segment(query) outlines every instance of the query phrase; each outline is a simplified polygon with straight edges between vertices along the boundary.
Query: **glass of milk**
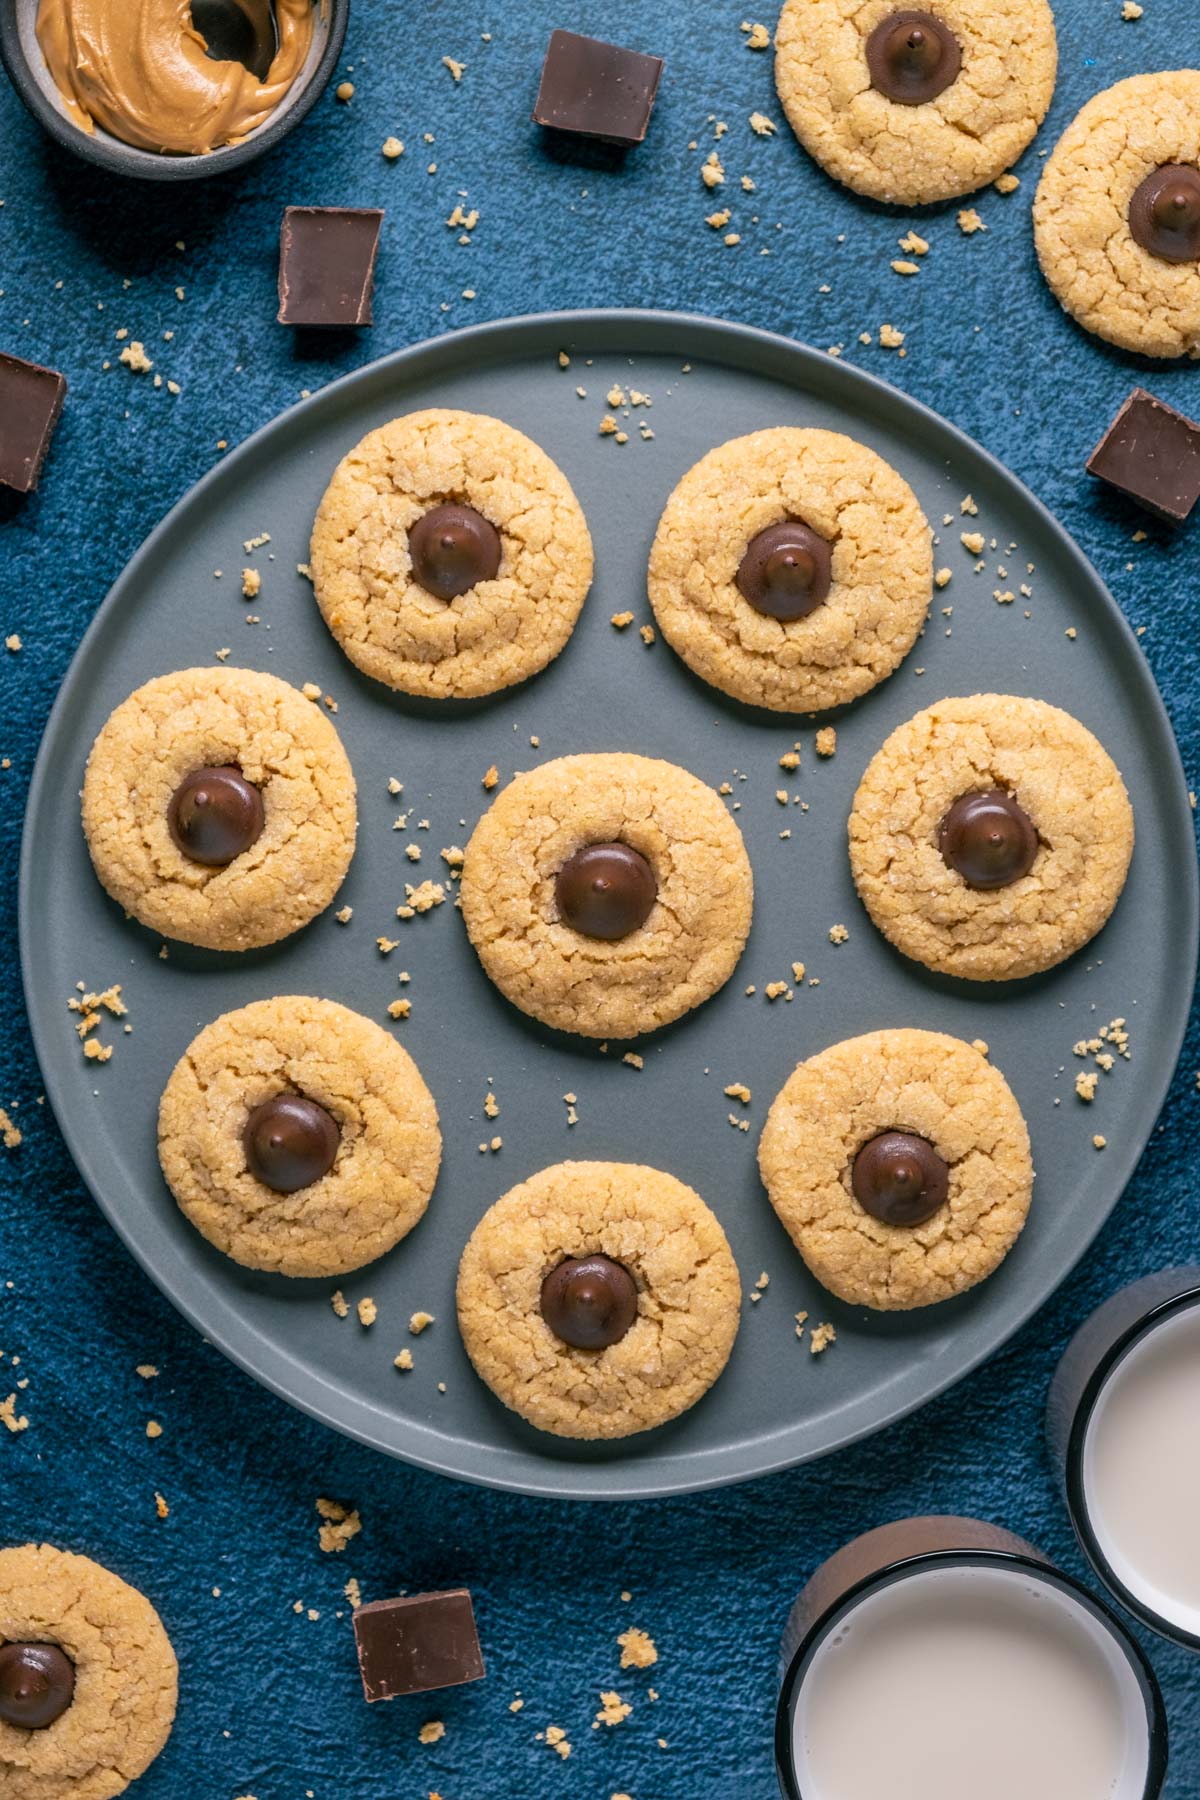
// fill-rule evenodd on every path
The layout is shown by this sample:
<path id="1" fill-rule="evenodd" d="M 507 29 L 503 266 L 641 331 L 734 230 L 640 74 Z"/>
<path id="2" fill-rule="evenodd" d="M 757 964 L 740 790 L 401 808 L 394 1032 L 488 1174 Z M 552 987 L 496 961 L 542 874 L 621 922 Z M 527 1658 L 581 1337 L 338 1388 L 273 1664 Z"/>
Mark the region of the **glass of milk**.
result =
<path id="1" fill-rule="evenodd" d="M 1099 1577 L 1124 1605 L 1151 1628 L 1181 1644 L 1200 1650 L 1200 1266 L 1153 1274 L 1116 1294 L 1085 1323 L 1065 1352 L 1052 1385 L 1048 1410 L 1048 1437 L 1080 1544 Z"/>
<path id="2" fill-rule="evenodd" d="M 1020 1539 L 978 1520 L 930 1517 L 899 1521 L 857 1539 L 821 1566 L 795 1604 L 784 1636 L 776 1730 L 776 1769 L 785 1800 L 1148 1800 L 1160 1796 L 1167 1768 L 1167 1724 L 1156 1679 L 1139 1647 L 1109 1608 Z"/>

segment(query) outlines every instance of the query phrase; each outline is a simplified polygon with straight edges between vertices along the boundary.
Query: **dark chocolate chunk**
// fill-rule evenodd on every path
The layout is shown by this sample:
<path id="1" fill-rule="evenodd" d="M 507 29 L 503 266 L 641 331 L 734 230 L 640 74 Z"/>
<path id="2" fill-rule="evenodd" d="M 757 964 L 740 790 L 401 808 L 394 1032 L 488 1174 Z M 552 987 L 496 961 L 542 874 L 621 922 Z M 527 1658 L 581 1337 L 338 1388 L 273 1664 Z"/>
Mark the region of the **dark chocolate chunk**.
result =
<path id="1" fill-rule="evenodd" d="M 463 595 L 482 582 L 494 580 L 500 567 L 502 548 L 500 535 L 490 521 L 468 504 L 446 503 L 431 509 L 410 528 L 408 536 L 414 576 L 420 586 L 435 597 L 448 602 Z"/>
<path id="2" fill-rule="evenodd" d="M 226 867 L 258 840 L 265 826 L 265 809 L 260 791 L 245 779 L 240 769 L 231 765 L 198 769 L 182 781 L 171 796 L 167 814 L 169 830 L 176 847 L 191 860 L 208 867 Z"/>
<path id="3" fill-rule="evenodd" d="M 932 101 L 955 81 L 962 69 L 962 48 L 951 29 L 933 14 L 920 10 L 901 10 L 883 18 L 867 38 L 866 55 L 872 86 L 887 98 L 904 105 L 916 106 Z"/>
<path id="4" fill-rule="evenodd" d="M 622 842 L 589 845 L 574 853 L 560 869 L 556 879 L 556 901 L 562 920 L 584 936 L 614 942 L 627 936 L 644 924 L 655 904 L 658 888 L 656 877 L 646 857 Z"/>
<path id="5" fill-rule="evenodd" d="M 1123 493 L 1163 519 L 1176 524 L 1185 522 L 1200 498 L 1200 426 L 1139 387 L 1131 393 L 1087 464 L 1087 471 Z"/>
<path id="6" fill-rule="evenodd" d="M 337 1156 L 341 1136 L 339 1124 L 325 1108 L 301 1094 L 282 1092 L 252 1110 L 244 1129 L 243 1144 L 250 1173 L 275 1192 L 294 1193 L 315 1184 L 332 1168 Z"/>
<path id="7" fill-rule="evenodd" d="M 1161 166 L 1141 182 L 1131 199 L 1128 215 L 1131 234 L 1141 247 L 1158 258 L 1174 264 L 1200 262 L 1200 168 L 1184 164 Z"/>
<path id="8" fill-rule="evenodd" d="M 580 1258 L 568 1258 L 548 1273 L 541 1286 L 540 1305 L 542 1316 L 550 1330 L 566 1344 L 585 1350 L 600 1350 L 622 1341 L 637 1319 L 638 1304 L 636 1283 L 625 1267 L 600 1253 Z"/>
<path id="9" fill-rule="evenodd" d="M 926 1140 L 908 1132 L 892 1130 L 878 1135 L 859 1148 L 852 1165 L 851 1180 L 854 1196 L 868 1214 L 885 1224 L 896 1227 L 914 1227 L 927 1221 L 947 1202 L 949 1174 L 948 1166 Z"/>
<path id="10" fill-rule="evenodd" d="M 938 833 L 938 848 L 946 865 L 959 874 L 970 888 L 985 891 L 1005 887 L 1027 875 L 1036 858 L 1040 843 L 1035 825 L 1013 795 L 1001 789 L 965 793 L 956 799 L 941 822 Z"/>
<path id="11" fill-rule="evenodd" d="M 287 207 L 282 222 L 279 280 L 280 324 L 315 327 L 351 327 L 371 325 L 375 267 L 383 211 L 370 208 Z"/>
<path id="12" fill-rule="evenodd" d="M 645 139 L 663 68 L 663 60 L 560 29 L 552 33 L 542 73 L 541 86 L 533 116 L 539 125 L 624 146 L 638 145 Z"/>
<path id="13" fill-rule="evenodd" d="M 366 1701 L 373 1702 L 450 1687 L 482 1679 L 485 1671 L 468 1589 L 415 1595 L 365 1604 L 354 1611 L 353 1622 L 360 1670 Z"/>
<path id="14" fill-rule="evenodd" d="M 0 352 L 0 484 L 23 494 L 35 490 L 54 430 L 61 413 L 67 389 L 65 377 L 55 371 Z"/>
<path id="15" fill-rule="evenodd" d="M 749 544 L 736 574 L 736 584 L 743 597 L 759 612 L 784 622 L 807 616 L 826 600 L 831 586 L 831 546 L 827 540 L 800 521 L 786 521 L 760 531 Z"/>
<path id="16" fill-rule="evenodd" d="M 54 1724 L 71 1706 L 75 1689 L 75 1667 L 58 1645 L 43 1643 L 9 1642 L 0 1647 L 0 1719 L 11 1726 L 26 1730 L 43 1730 Z"/>

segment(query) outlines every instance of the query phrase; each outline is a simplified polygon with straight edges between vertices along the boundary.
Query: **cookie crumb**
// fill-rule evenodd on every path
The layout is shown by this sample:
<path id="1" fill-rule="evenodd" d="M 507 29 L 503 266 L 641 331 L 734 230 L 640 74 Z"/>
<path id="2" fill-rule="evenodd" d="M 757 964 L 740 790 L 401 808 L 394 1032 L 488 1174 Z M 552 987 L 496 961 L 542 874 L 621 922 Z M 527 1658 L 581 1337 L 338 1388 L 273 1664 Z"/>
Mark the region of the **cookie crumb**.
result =
<path id="1" fill-rule="evenodd" d="M 639 1071 L 644 1068 L 644 1059 L 640 1054 L 633 1052 L 626 1052 L 622 1058 L 623 1063 Z"/>
<path id="2" fill-rule="evenodd" d="M 831 726 L 820 728 L 816 733 L 815 746 L 817 754 L 823 758 L 831 758 L 836 752 L 837 736 L 836 729 Z"/>
<path id="3" fill-rule="evenodd" d="M 410 1334 L 419 1335 L 435 1322 L 435 1316 L 425 1311 L 416 1311 L 410 1316 L 409 1327 Z"/>
<path id="4" fill-rule="evenodd" d="M 645 1631 L 638 1628 L 630 1628 L 618 1635 L 617 1642 L 621 1649 L 620 1665 L 621 1669 L 646 1669 L 658 1663 L 658 1651 L 653 1639 Z"/>
<path id="5" fill-rule="evenodd" d="M 411 1350 L 405 1348 L 394 1358 L 393 1365 L 396 1369 L 402 1372 L 410 1372 L 414 1367 L 414 1360 Z"/>
<path id="6" fill-rule="evenodd" d="M 0 1107 L 0 1139 L 7 1150 L 14 1150 L 20 1146 L 23 1140 L 22 1132 L 13 1122 L 9 1115 L 4 1109 Z"/>
<path id="7" fill-rule="evenodd" d="M 1075 1091 L 1080 1100 L 1090 1104 L 1095 1097 L 1099 1076 L 1097 1071 L 1088 1071 L 1077 1074 L 1074 1084 Z"/>
<path id="8" fill-rule="evenodd" d="M 993 184 L 994 188 L 1002 195 L 1007 195 L 1016 191 L 1021 185 L 1020 178 L 1010 172 L 1006 172 L 997 177 Z"/>
<path id="9" fill-rule="evenodd" d="M 441 1721 L 429 1721 L 421 1726 L 418 1733 L 419 1740 L 422 1745 L 431 1745 L 441 1740 L 445 1735 L 445 1724 Z"/>
<path id="10" fill-rule="evenodd" d="M 333 1311 L 338 1318 L 344 1318 L 348 1316 L 350 1308 L 341 1290 L 336 1290 L 332 1296 L 330 1303 Z"/>
<path id="11" fill-rule="evenodd" d="M 17 1396 L 15 1390 L 0 1402 L 0 1421 L 11 1434 L 16 1435 L 24 1432 L 29 1426 L 29 1420 L 25 1415 L 17 1413 Z"/>
<path id="12" fill-rule="evenodd" d="M 1102 1135 L 1097 1134 L 1093 1136 L 1092 1141 L 1094 1148 L 1098 1150 L 1103 1150 L 1107 1144 L 1107 1139 Z"/>
<path id="13" fill-rule="evenodd" d="M 970 236 L 987 229 L 986 224 L 975 208 L 966 208 L 958 212 L 957 217 L 958 226 L 964 235 Z"/>
<path id="14" fill-rule="evenodd" d="M 318 1498 L 315 1504 L 317 1512 L 325 1522 L 319 1529 L 319 1545 L 323 1552 L 334 1554 L 343 1552 L 351 1539 L 361 1531 L 362 1526 L 359 1512 L 324 1498 Z"/>
<path id="15" fill-rule="evenodd" d="M 394 161 L 404 154 L 404 143 L 393 135 L 389 135 L 384 141 L 381 147 L 381 154 L 390 161 Z"/>
<path id="16" fill-rule="evenodd" d="M 625 630 L 633 621 L 635 616 L 632 611 L 623 611 L 612 615 L 610 622 L 617 630 Z"/>
<path id="17" fill-rule="evenodd" d="M 498 785 L 499 779 L 498 767 L 494 763 L 488 769 L 482 779 L 482 785 L 486 791 L 491 791 Z"/>
<path id="18" fill-rule="evenodd" d="M 831 1323 L 822 1323 L 815 1326 L 810 1334 L 809 1346 L 810 1354 L 814 1356 L 822 1354 L 830 1346 L 836 1342 L 837 1335 L 836 1330 Z"/>
<path id="19" fill-rule="evenodd" d="M 632 1713 L 632 1706 L 622 1701 L 619 1694 L 614 1691 L 600 1691 L 601 1708 L 593 1720 L 593 1730 L 602 1727 L 611 1728 L 623 1722 Z"/>
<path id="20" fill-rule="evenodd" d="M 838 923 L 830 927 L 828 935 L 831 943 L 835 945 L 840 945 L 847 941 L 850 935 L 848 929 L 844 924 Z"/>
<path id="21" fill-rule="evenodd" d="M 357 1314 L 360 1325 L 365 1329 L 370 1328 L 376 1322 L 378 1315 L 377 1305 L 372 1297 L 365 1297 L 357 1303 Z"/>
<path id="22" fill-rule="evenodd" d="M 752 1097 L 750 1088 L 743 1083 L 734 1083 L 725 1087 L 723 1091 L 726 1096 L 740 1101 L 744 1104 L 749 1104 Z"/>

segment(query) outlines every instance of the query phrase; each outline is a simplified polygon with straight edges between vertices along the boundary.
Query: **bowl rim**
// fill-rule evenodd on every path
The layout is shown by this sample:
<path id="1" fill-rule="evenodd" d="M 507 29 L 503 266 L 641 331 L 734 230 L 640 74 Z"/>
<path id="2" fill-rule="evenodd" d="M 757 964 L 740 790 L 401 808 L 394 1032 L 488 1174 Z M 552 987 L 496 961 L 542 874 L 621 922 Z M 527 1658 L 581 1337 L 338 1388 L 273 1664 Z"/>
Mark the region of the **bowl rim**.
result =
<path id="1" fill-rule="evenodd" d="M 157 181 L 186 181 L 202 179 L 249 164 L 282 140 L 309 112 L 326 89 L 342 51 L 349 19 L 350 0 L 318 0 L 328 18 L 326 42 L 315 67 L 300 92 L 240 143 L 197 155 L 177 156 L 142 149 L 102 132 L 89 136 L 49 99 L 33 72 L 22 41 L 20 26 L 21 0 L 10 0 L 0 7 L 0 57 L 13 86 L 29 112 L 56 142 L 93 165 L 120 176 Z M 36 6 L 39 0 L 27 0 L 27 6 Z"/>

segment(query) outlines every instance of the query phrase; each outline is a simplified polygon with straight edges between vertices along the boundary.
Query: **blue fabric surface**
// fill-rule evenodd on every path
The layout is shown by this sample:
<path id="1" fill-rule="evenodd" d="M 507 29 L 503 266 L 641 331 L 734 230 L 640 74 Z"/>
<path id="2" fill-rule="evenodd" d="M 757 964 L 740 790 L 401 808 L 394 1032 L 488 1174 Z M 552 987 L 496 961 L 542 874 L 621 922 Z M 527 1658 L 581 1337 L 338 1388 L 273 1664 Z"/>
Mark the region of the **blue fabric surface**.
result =
<path id="1" fill-rule="evenodd" d="M 1135 380 L 1198 415 L 1200 368 L 1142 365 L 1085 337 L 1062 315 L 1037 274 L 1029 217 L 1040 157 L 1087 97 L 1124 75 L 1195 59 L 1196 0 L 1149 0 L 1139 23 L 1121 23 L 1120 0 L 1057 0 L 1062 68 L 1054 107 L 1013 196 L 981 195 L 987 233 L 960 235 L 953 206 L 919 218 L 865 204 L 827 181 L 790 138 L 752 135 L 752 110 L 780 119 L 768 57 L 745 48 L 740 0 L 581 0 L 490 8 L 484 0 L 355 0 L 345 60 L 357 90 L 349 106 L 329 95 L 281 149 L 240 175 L 182 189 L 115 184 L 48 143 L 5 86 L 0 95 L 0 347 L 65 370 L 72 390 L 39 496 L 0 500 L 0 635 L 19 631 L 25 649 L 0 661 L 0 842 L 7 1029 L 0 1098 L 25 1132 L 20 1150 L 0 1154 L 0 1350 L 19 1358 L 29 1430 L 0 1442 L 0 1540 L 42 1537 L 96 1556 L 153 1596 L 182 1657 L 182 1706 L 172 1744 L 137 1791 L 146 1799 L 529 1800 L 770 1798 L 775 1652 L 788 1605 L 814 1565 L 853 1533 L 910 1511 L 955 1511 L 1003 1521 L 1079 1572 L 1081 1566 L 1041 1448 L 1041 1408 L 1055 1357 L 1085 1312 L 1126 1279 L 1200 1252 L 1193 1182 L 1199 1046 L 1195 1024 L 1166 1110 L 1116 1218 L 1059 1296 L 1004 1354 L 918 1416 L 825 1464 L 735 1490 L 649 1507 L 569 1507 L 490 1495 L 395 1466 L 312 1424 L 254 1386 L 179 1320 L 123 1251 L 82 1188 L 48 1114 L 21 1009 L 15 947 L 16 870 L 24 793 L 46 715 L 68 660 L 105 590 L 147 531 L 217 456 L 299 395 L 387 350 L 487 317 L 599 303 L 692 308 L 834 345 L 943 413 L 1003 458 L 1073 531 L 1138 627 L 1195 780 L 1200 759 L 1199 525 L 1173 536 L 1085 478 L 1084 458 Z M 368 1712 L 360 1698 L 342 1585 L 353 1574 L 370 1595 L 463 1583 L 474 1590 L 490 1676 L 482 1686 Z M 548 147 L 528 119 L 546 36 L 560 23 L 663 53 L 668 69 L 647 145 L 629 157 Z M 385 205 L 375 330 L 316 344 L 274 324 L 278 215 L 286 202 Z M 1145 1637 L 1169 1703 L 1173 1745 L 1169 1800 L 1200 1797 L 1200 1661 Z M 738 248 L 702 223 L 715 202 L 698 179 L 719 119 Z M 316 1496 L 359 1505 L 365 1528 L 343 1557 L 318 1552 Z M 653 1675 L 617 1675 L 616 1633 L 632 1624 L 652 1632 L 661 1654 Z M 179 398 L 116 365 L 119 329 L 142 339 Z M 910 222 L 933 240 L 919 278 L 903 282 L 888 267 Z M 591 1730 L 599 1691 L 615 1686 L 635 1710 L 617 1730 Z M 908 332 L 905 359 L 856 341 L 887 319 Z M 482 215 L 469 248 L 444 223 L 462 194 Z M 534 1733 L 561 1725 L 575 1747 L 564 1763 Z M 425 1748 L 416 1733 L 426 1718 L 445 1720 L 446 1737 Z M 396 165 L 379 155 L 391 132 L 408 147 Z M 149 1387 L 134 1372 L 144 1361 L 162 1369 Z M 468 65 L 456 86 L 441 57 Z"/>

